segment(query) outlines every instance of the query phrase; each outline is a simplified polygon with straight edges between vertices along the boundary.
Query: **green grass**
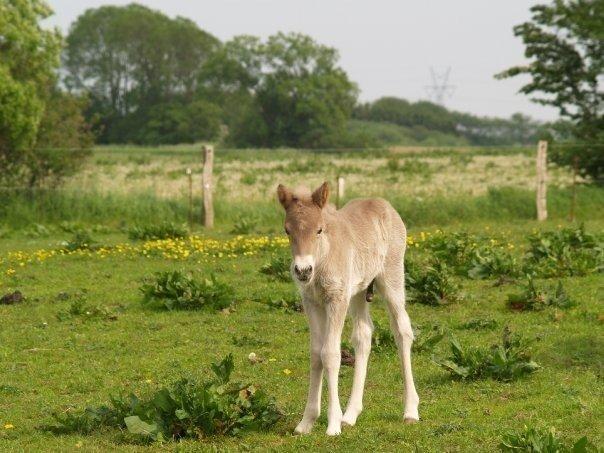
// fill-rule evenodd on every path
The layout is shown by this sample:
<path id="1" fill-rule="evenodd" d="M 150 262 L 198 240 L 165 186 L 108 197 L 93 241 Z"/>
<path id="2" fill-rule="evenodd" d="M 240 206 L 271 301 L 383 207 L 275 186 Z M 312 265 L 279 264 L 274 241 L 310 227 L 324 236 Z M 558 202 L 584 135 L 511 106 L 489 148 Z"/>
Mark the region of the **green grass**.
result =
<path id="1" fill-rule="evenodd" d="M 210 376 L 206 365 L 232 353 L 235 360 L 234 380 L 255 383 L 275 397 L 285 416 L 271 432 L 246 434 L 239 438 L 212 437 L 202 441 L 186 440 L 180 445 L 184 451 L 230 450 L 330 451 L 476 451 L 496 451 L 505 433 L 522 430 L 524 426 L 555 427 L 561 441 L 568 446 L 585 435 L 593 443 L 602 447 L 601 419 L 604 415 L 601 403 L 604 350 L 602 315 L 602 274 L 560 279 L 577 305 L 561 313 L 548 309 L 538 312 L 513 312 L 506 307 L 507 296 L 515 285 L 494 286 L 494 280 L 458 280 L 466 297 L 459 303 L 438 307 L 410 304 L 409 311 L 413 324 L 428 336 L 435 323 L 454 334 L 462 344 L 484 349 L 500 341 L 502 327 L 507 325 L 532 342 L 532 358 L 543 367 L 537 372 L 509 383 L 487 379 L 471 382 L 457 381 L 432 361 L 429 353 L 414 354 L 413 363 L 422 421 L 414 425 L 402 424 L 402 381 L 395 351 L 371 355 L 363 411 L 355 427 L 345 429 L 339 438 L 326 438 L 325 408 L 311 436 L 295 436 L 291 434 L 303 411 L 307 389 L 308 355 L 308 332 L 304 314 L 269 307 L 269 301 L 291 298 L 293 283 L 276 280 L 258 271 L 272 256 L 267 252 L 255 256 L 215 259 L 198 265 L 195 260 L 175 261 L 158 258 L 109 256 L 103 259 L 80 256 L 55 257 L 43 263 L 16 267 L 16 277 L 6 277 L 7 264 L 0 262 L 0 295 L 18 288 L 28 298 L 24 303 L 0 307 L 0 451 L 71 451 L 80 447 L 85 451 L 157 451 L 176 448 L 172 445 L 138 445 L 118 430 L 105 429 L 90 435 L 48 433 L 39 427 L 52 422 L 52 412 L 104 403 L 110 395 L 129 390 L 148 395 L 185 375 L 204 380 Z M 208 311 L 160 311 L 142 305 L 139 287 L 146 276 L 176 268 L 212 274 L 233 285 L 236 292 L 234 310 L 223 313 Z M 486 227 L 473 223 L 448 228 L 475 230 L 504 237 L 520 246 L 537 224 L 499 222 Z M 52 247 L 65 237 L 55 232 L 44 238 L 28 238 L 16 232 L 11 238 L 0 239 L 0 258 L 10 251 Z M 110 312 L 112 316 L 57 316 L 70 310 L 74 302 L 60 293 L 85 294 L 86 305 Z M 341 367 L 340 393 L 343 405 L 348 399 L 353 371 L 351 367 Z M 384 304 L 378 297 L 371 305 L 372 316 L 383 327 L 388 325 Z M 116 232 L 92 235 L 103 245 L 127 241 L 127 234 Z M 433 348 L 436 357 L 448 354 L 448 341 L 442 341 Z M 597 220 L 587 223 L 587 231 L 603 231 L 604 222 Z M 247 356 L 252 352 L 266 360 L 251 364 Z M 494 329 L 473 326 L 496 323 Z M 411 228 L 411 234 L 416 237 L 420 230 Z M 554 229 L 557 221 L 546 224 Z M 471 320 L 472 328 L 462 327 Z"/>
<path id="2" fill-rule="evenodd" d="M 35 190 L 8 195 L 0 191 L 0 226 L 21 230 L 34 224 L 57 225 L 64 221 L 78 222 L 89 225 L 103 224 L 119 228 L 141 224 L 163 222 L 184 223 L 188 221 L 188 201 L 183 198 L 159 198 L 150 194 L 106 194 L 60 190 Z M 536 218 L 535 198 L 534 191 L 504 187 L 490 189 L 485 195 L 439 195 L 409 198 L 386 192 L 379 194 L 390 201 L 410 227 L 432 226 L 513 220 L 526 221 Z M 218 197 L 215 203 L 215 214 L 217 225 L 227 231 L 237 230 L 243 219 L 254 219 L 253 229 L 259 233 L 281 231 L 281 209 L 276 200 L 268 199 L 263 202 L 232 201 L 224 204 Z M 604 189 L 585 186 L 578 188 L 576 216 L 579 221 L 604 219 Z M 553 188 L 548 191 L 548 204 L 549 218 L 555 221 L 563 221 L 568 218 L 571 196 L 569 190 Z M 199 224 L 201 217 L 201 200 L 196 198 L 194 202 L 195 210 L 193 214 L 195 223 Z"/>

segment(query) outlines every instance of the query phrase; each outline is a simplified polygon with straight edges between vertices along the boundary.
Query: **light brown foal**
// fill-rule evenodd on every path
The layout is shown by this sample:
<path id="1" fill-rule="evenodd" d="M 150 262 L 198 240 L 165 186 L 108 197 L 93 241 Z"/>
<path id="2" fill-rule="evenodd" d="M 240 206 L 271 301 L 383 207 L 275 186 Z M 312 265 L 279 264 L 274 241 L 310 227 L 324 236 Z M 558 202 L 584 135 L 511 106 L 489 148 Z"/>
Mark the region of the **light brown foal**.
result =
<path id="1" fill-rule="evenodd" d="M 289 238 L 293 257 L 292 274 L 302 296 L 302 302 L 309 322 L 311 343 L 310 382 L 307 402 L 303 417 L 294 431 L 301 433 L 309 433 L 320 412 L 323 369 L 327 375 L 329 397 L 327 435 L 339 435 L 342 424 L 354 425 L 362 409 L 362 401 L 373 328 L 365 293 L 374 280 L 378 290 L 387 301 L 391 325 L 397 343 L 405 384 L 404 419 L 407 423 L 417 421 L 419 400 L 414 384 L 411 365 L 411 349 L 413 338 L 410 320 L 405 308 L 404 259 L 406 244 L 406 229 L 399 215 L 389 203 L 382 199 L 355 199 L 339 210 L 328 204 L 329 188 L 325 182 L 311 194 L 308 190 L 293 192 L 282 185 L 278 185 L 278 198 L 285 211 L 285 231 Z M 338 393 L 338 378 L 341 356 L 341 335 L 349 305 L 353 322 L 352 341 L 355 351 L 355 366 L 352 390 L 346 411 L 342 414 Z"/>

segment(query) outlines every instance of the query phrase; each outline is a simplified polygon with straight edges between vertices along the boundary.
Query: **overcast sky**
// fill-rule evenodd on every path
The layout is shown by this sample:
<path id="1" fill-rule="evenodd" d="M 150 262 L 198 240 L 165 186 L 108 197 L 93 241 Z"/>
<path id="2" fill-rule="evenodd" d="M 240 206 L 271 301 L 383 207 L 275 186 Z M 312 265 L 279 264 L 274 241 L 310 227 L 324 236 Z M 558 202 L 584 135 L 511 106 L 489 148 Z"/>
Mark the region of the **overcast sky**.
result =
<path id="1" fill-rule="evenodd" d="M 371 0 L 139 0 L 141 4 L 160 10 L 172 17 L 179 15 L 192 19 L 203 29 L 224 41 L 238 34 L 249 34 L 266 37 L 279 31 L 306 33 L 322 43 L 339 49 L 341 65 L 359 86 L 362 100 L 372 100 L 385 95 L 402 97 L 411 100 L 429 98 L 425 87 L 431 84 L 430 66 L 441 74 L 450 66 L 449 84 L 455 86 L 454 93 L 443 102 L 447 107 L 480 115 L 508 116 L 515 112 L 521 112 L 543 120 L 553 119 L 558 115 L 554 109 L 536 105 L 517 92 L 527 79 L 495 80 L 492 75 L 510 66 L 524 62 L 522 42 L 513 36 L 512 27 L 528 19 L 530 6 L 544 1 L 526 0 Z M 70 25 L 85 9 L 107 4 L 127 4 L 132 2 L 119 0 L 48 0 L 56 13 L 47 23 L 57 26 L 66 33 Z"/>

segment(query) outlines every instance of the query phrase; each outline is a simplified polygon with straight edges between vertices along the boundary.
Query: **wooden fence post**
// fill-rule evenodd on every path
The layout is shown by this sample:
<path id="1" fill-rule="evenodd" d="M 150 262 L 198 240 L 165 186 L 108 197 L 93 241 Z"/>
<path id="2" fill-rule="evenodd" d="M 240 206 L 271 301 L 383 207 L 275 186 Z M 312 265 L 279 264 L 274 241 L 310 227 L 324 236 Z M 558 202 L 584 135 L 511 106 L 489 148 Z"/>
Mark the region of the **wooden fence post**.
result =
<path id="1" fill-rule="evenodd" d="M 546 191 L 547 187 L 546 183 L 547 171 L 547 141 L 540 140 L 538 146 L 536 164 L 537 181 L 536 196 L 537 220 L 542 221 L 547 220 L 547 214 Z"/>
<path id="2" fill-rule="evenodd" d="M 203 192 L 203 222 L 205 227 L 210 229 L 213 228 L 214 222 L 214 213 L 212 196 L 213 188 L 213 169 L 214 151 L 212 146 L 203 146 L 203 153 L 204 157 L 202 178 Z"/>
<path id="3" fill-rule="evenodd" d="M 577 181 L 579 161 L 579 156 L 575 155 L 573 158 L 573 171 L 572 190 L 572 194 L 569 219 L 573 223 L 575 220 L 576 207 L 577 191 Z"/>
<path id="4" fill-rule="evenodd" d="M 338 175 L 337 180 L 337 187 L 336 208 L 340 208 L 342 201 L 344 197 L 345 189 L 345 181 L 343 177 Z"/>
<path id="5" fill-rule="evenodd" d="M 192 172 L 191 168 L 187 168 L 186 173 L 188 180 L 188 218 L 189 228 L 192 228 L 193 224 L 193 183 Z"/>

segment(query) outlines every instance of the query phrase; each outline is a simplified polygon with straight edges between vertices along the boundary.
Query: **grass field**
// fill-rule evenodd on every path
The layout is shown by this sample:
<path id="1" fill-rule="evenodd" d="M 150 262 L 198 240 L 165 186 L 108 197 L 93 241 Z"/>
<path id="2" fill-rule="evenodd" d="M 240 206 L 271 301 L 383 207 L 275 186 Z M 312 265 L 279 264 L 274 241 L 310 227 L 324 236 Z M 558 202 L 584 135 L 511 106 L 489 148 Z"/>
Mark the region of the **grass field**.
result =
<path id="1" fill-rule="evenodd" d="M 485 379 L 473 382 L 454 381 L 431 361 L 431 354 L 415 354 L 414 363 L 422 420 L 418 425 L 402 425 L 402 384 L 395 352 L 375 353 L 371 357 L 364 411 L 356 427 L 347 429 L 339 439 L 326 438 L 324 416 L 311 436 L 295 437 L 290 434 L 303 409 L 308 365 L 308 335 L 303 314 L 268 308 L 269 300 L 292 295 L 292 283 L 274 281 L 258 270 L 270 258 L 271 252 L 259 252 L 254 256 L 231 258 L 204 258 L 199 265 L 195 257 L 181 260 L 123 254 L 57 256 L 22 266 L 3 262 L 3 292 L 17 288 L 28 297 L 24 303 L 1 307 L 0 353 L 3 359 L 0 371 L 0 449 L 4 451 L 35 450 L 66 451 L 80 446 L 91 451 L 155 449 L 160 446 L 138 446 L 118 431 L 106 430 L 89 436 L 51 434 L 38 427 L 52 422 L 51 412 L 106 401 L 110 394 L 131 390 L 147 392 L 182 375 L 208 374 L 208 365 L 232 351 L 236 362 L 236 375 L 270 390 L 287 416 L 269 433 L 243 435 L 240 439 L 219 438 L 181 443 L 183 449 L 233 448 L 301 450 L 305 449 L 364 448 L 380 451 L 417 448 L 422 451 L 468 451 L 481 444 L 483 451 L 495 450 L 504 432 L 527 425 L 555 427 L 568 442 L 584 435 L 601 446 L 602 336 L 602 275 L 568 278 L 561 280 L 578 305 L 567 311 L 513 312 L 505 307 L 505 298 L 515 285 L 494 286 L 492 280 L 461 279 L 465 300 L 449 306 L 435 308 L 412 303 L 409 309 L 414 325 L 425 330 L 436 324 L 455 334 L 463 343 L 484 347 L 497 341 L 505 324 L 533 341 L 533 358 L 543 367 L 539 372 L 509 384 Z M 236 289 L 235 308 L 231 313 L 161 311 L 142 307 L 139 289 L 142 279 L 155 271 L 179 268 L 194 269 L 216 274 Z M 66 296 L 84 292 L 88 306 L 101 309 L 99 316 L 83 314 L 64 319 L 60 318 L 74 302 Z M 522 245 L 521 237 L 535 225 L 526 228 L 512 227 L 486 232 Z M 37 249 L 50 241 L 14 239 L 2 243 L 4 250 Z M 471 319 L 495 320 L 494 330 L 469 330 L 459 327 Z M 378 299 L 373 305 L 373 318 L 384 327 L 387 323 L 383 304 Z M 353 369 L 343 366 L 341 393 L 345 402 Z M 246 337 L 262 342 L 260 346 L 234 346 L 234 338 Z M 98 239 L 109 245 L 124 242 L 124 237 L 99 235 Z M 251 351 L 271 361 L 253 365 L 246 358 Z M 437 356 L 447 354 L 444 341 L 434 352 Z M 602 228 L 601 222 L 589 228 Z M 9 268 L 16 272 L 7 278 Z"/>
<path id="2" fill-rule="evenodd" d="M 438 307 L 409 303 L 409 311 L 420 344 L 436 325 L 447 336 L 431 350 L 413 354 L 414 373 L 420 400 L 420 424 L 402 424 L 402 380 L 395 350 L 387 348 L 371 354 L 363 411 L 355 427 L 345 429 L 337 439 L 325 436 L 325 408 L 312 434 L 298 437 L 291 434 L 303 411 L 307 389 L 308 331 L 303 313 L 271 307 L 271 300 L 295 298 L 294 284 L 259 272 L 276 255 L 287 253 L 276 202 L 263 201 L 265 185 L 276 180 L 313 183 L 323 179 L 319 169 L 289 173 L 269 169 L 279 165 L 292 165 L 291 151 L 282 151 L 283 162 L 270 163 L 268 156 L 248 167 L 245 153 L 227 153 L 218 173 L 246 195 L 244 175 L 253 174 L 258 180 L 250 185 L 249 198 L 222 198 L 224 206 L 217 209 L 218 229 L 212 233 L 196 230 L 197 241 L 143 242 L 127 238 L 132 217 L 120 224 L 118 210 L 111 217 L 100 215 L 108 205 L 98 202 L 99 217 L 71 216 L 62 211 L 42 226 L 25 223 L 13 214 L 0 220 L 6 227 L 0 235 L 0 296 L 19 289 L 27 299 L 13 305 L 0 305 L 0 451 L 226 451 L 230 450 L 331 451 L 497 451 L 503 435 L 527 426 L 543 429 L 555 428 L 559 439 L 568 446 L 584 435 L 595 445 L 602 447 L 604 338 L 603 319 L 604 284 L 601 273 L 536 280 L 538 285 L 550 288 L 560 280 L 575 304 L 572 308 L 519 312 L 506 307 L 508 293 L 518 292 L 523 276 L 510 279 L 453 277 L 464 297 L 458 302 Z M 150 444 L 117 429 L 101 429 L 90 434 L 54 434 L 43 427 L 54 423 L 52 414 L 107 402 L 110 395 L 133 391 L 145 395 L 183 376 L 208 377 L 211 365 L 230 353 L 235 357 L 235 379 L 255 383 L 274 397 L 285 415 L 270 431 L 245 433 L 239 437 L 221 437 Z M 393 186 L 408 193 L 392 195 L 431 216 L 431 222 L 411 221 L 409 259 L 419 264 L 430 255 L 424 239 L 440 228 L 450 233 L 464 231 L 501 243 L 519 262 L 528 248 L 527 237 L 537 230 L 556 230 L 567 225 L 567 192 L 553 190 L 552 221 L 540 224 L 523 217 L 513 215 L 530 182 L 533 167 L 506 163 L 509 157 L 483 152 L 466 164 L 479 166 L 459 173 L 459 184 L 452 194 L 435 193 L 431 212 L 412 191 L 427 190 L 443 171 L 452 158 L 449 151 L 430 157 L 400 157 L 398 166 L 410 158 L 436 168 L 427 178 L 414 173 L 415 184 L 407 184 L 401 176 Z M 505 325 L 531 342 L 531 358 L 541 366 L 537 372 L 508 382 L 491 379 L 457 380 L 434 362 L 449 355 L 448 339 L 452 334 L 465 346 L 486 348 L 499 341 Z M 142 305 L 141 283 L 157 271 L 186 269 L 207 277 L 213 274 L 235 290 L 233 309 L 225 311 L 167 311 Z M 368 191 L 387 196 L 390 158 L 377 154 L 372 171 L 361 169 L 349 196 L 360 194 L 368 177 Z M 604 229 L 601 189 L 583 188 L 579 212 L 588 232 L 601 236 Z M 478 215 L 491 205 L 474 204 L 475 213 L 454 222 L 454 210 L 488 197 L 489 192 L 503 195 L 510 209 L 493 218 Z M 235 205 L 271 210 L 261 215 L 248 234 L 239 237 L 232 233 Z M 506 168 L 515 183 L 508 187 L 505 172 L 500 171 L 501 182 L 492 187 L 488 181 L 464 194 L 474 174 L 483 175 L 489 161 Z M 60 254 L 76 229 L 86 229 L 101 249 Z M 149 165 L 107 164 L 107 159 L 128 161 L 133 155 L 100 150 L 94 156 L 98 168 L 140 169 L 147 173 Z M 353 368 L 341 367 L 340 395 L 343 405 L 348 400 Z M 379 298 L 372 303 L 372 318 L 382 327 L 388 326 L 385 304 Z M 359 155 L 354 161 L 338 160 L 332 165 L 361 166 L 364 161 Z M 186 219 L 186 204 L 175 209 L 177 221 Z M 219 184 L 218 200 L 231 190 L 226 182 Z M 160 207 L 146 222 L 155 224 L 164 212 Z M 553 177 L 563 185 L 568 176 L 558 169 Z M 266 360 L 252 364 L 247 358 L 251 352 Z M 173 166 L 180 172 L 190 149 Z M 162 194 L 156 193 L 149 203 L 151 209 Z M 230 215 L 228 222 L 220 219 L 221 212 Z M 24 219 L 33 211 L 23 208 Z M 468 328 L 470 320 L 480 327 Z M 416 171 L 427 171 L 420 163 Z M 329 179 L 337 170 L 330 167 Z"/>

